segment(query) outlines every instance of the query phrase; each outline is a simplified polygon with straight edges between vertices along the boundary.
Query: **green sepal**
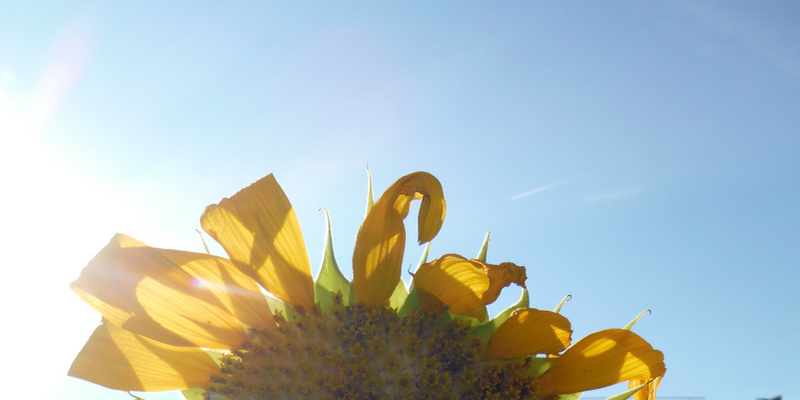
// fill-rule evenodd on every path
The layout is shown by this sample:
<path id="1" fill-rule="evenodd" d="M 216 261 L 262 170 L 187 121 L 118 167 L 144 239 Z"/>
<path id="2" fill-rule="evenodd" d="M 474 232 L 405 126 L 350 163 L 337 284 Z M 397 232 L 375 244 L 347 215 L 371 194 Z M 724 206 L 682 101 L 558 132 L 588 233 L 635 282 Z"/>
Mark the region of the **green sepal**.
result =
<path id="1" fill-rule="evenodd" d="M 606 400 L 624 400 L 629 398 L 640 390 L 645 386 L 651 382 L 652 382 L 652 380 L 645 383 L 618 395 L 607 398 Z"/>
<path id="2" fill-rule="evenodd" d="M 577 392 L 579 393 L 574 393 L 570 394 L 562 395 L 557 398 L 560 400 L 576 400 L 580 398 L 582 396 L 583 392 Z"/>
<path id="3" fill-rule="evenodd" d="M 205 400 L 204 395 L 205 391 L 204 387 L 200 386 L 180 391 L 186 400 Z M 218 366 L 222 366 L 222 360 L 225 353 L 215 350 L 206 350 L 205 352 L 209 355 Z"/>
<path id="4" fill-rule="evenodd" d="M 562 300 L 554 310 L 555 313 L 560 313 L 561 308 L 562 308 L 566 301 L 569 301 L 572 297 L 572 296 L 568 294 Z"/>
<path id="5" fill-rule="evenodd" d="M 491 320 L 478 326 L 472 331 L 472 335 L 480 339 L 485 344 L 500 325 L 507 320 L 514 311 L 521 308 L 529 308 L 529 297 L 527 289 L 523 287 L 521 297 L 519 301 L 499 314 Z"/>
<path id="6" fill-rule="evenodd" d="M 319 275 L 315 283 L 315 299 L 323 311 L 329 310 L 332 304 L 332 293 L 336 293 L 341 292 L 342 297 L 342 301 L 345 306 L 353 304 L 356 298 L 354 289 L 352 284 L 343 274 L 339 268 L 335 258 L 333 249 L 330 218 L 327 209 L 321 208 L 325 212 L 327 229 L 322 264 Z"/>
<path id="7" fill-rule="evenodd" d="M 204 395 L 205 391 L 203 387 L 196 387 L 188 389 L 180 391 L 186 400 L 205 400 Z"/>
<path id="8" fill-rule="evenodd" d="M 558 358 L 556 358 L 529 357 L 528 360 L 529 364 L 528 371 L 534 373 L 537 377 L 543 373 L 550 368 L 553 363 Z"/>
<path id="9" fill-rule="evenodd" d="M 478 260 L 485 263 L 487 254 L 488 246 L 490 238 L 490 232 L 487 231 L 484 241 L 480 250 L 476 258 Z"/>
<path id="10" fill-rule="evenodd" d="M 413 272 L 412 275 L 412 281 L 409 288 L 407 289 L 407 293 L 402 303 L 395 308 L 398 310 L 398 315 L 403 315 L 408 312 L 419 308 L 419 302 L 413 282 Z M 427 260 L 431 246 L 431 242 L 428 241 L 418 264 L 417 269 L 423 264 L 427 263 Z M 405 286 L 401 279 L 389 302 L 391 304 L 396 295 L 398 296 L 399 285 L 403 285 L 404 290 Z M 396 307 L 393 304 L 392 307 Z"/>
<path id="11" fill-rule="evenodd" d="M 373 198 L 373 193 L 372 178 L 371 173 L 368 166 L 367 165 L 368 181 L 368 195 L 366 211 L 366 215 L 368 215 L 374 203 Z"/>
<path id="12" fill-rule="evenodd" d="M 629 330 L 630 330 L 640 318 L 646 314 L 650 314 L 652 310 L 648 309 L 638 314 L 639 315 L 622 329 Z"/>
<path id="13" fill-rule="evenodd" d="M 267 302 L 273 315 L 281 315 L 287 320 L 296 320 L 298 316 L 293 306 L 279 299 L 270 296 L 266 296 Z"/>
<path id="14" fill-rule="evenodd" d="M 413 282 L 407 296 L 401 306 L 397 309 L 397 313 L 401 316 L 409 312 L 420 308 L 419 302 L 415 287 L 414 288 Z"/>
<path id="15" fill-rule="evenodd" d="M 390 308 L 398 309 L 402 307 L 406 300 L 409 294 L 408 290 L 405 285 L 402 279 L 401 279 L 390 297 L 389 302 Z"/>

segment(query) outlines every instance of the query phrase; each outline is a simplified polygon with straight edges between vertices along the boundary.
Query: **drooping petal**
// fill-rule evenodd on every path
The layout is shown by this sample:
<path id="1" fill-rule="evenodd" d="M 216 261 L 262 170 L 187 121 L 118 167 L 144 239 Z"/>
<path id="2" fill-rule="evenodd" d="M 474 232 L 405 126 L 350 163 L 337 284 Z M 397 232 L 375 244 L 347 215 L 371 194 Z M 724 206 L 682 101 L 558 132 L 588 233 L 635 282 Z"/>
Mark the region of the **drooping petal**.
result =
<path id="1" fill-rule="evenodd" d="M 570 323 L 566 317 L 554 312 L 529 308 L 516 311 L 503 323 L 499 326 L 487 344 L 487 353 L 490 357 L 503 360 L 512 359 L 534 354 L 556 354 L 566 349 L 570 344 L 572 331 Z"/>
<path id="2" fill-rule="evenodd" d="M 634 400 L 656 400 L 656 395 L 657 389 L 663 376 L 663 374 L 653 379 L 645 386 L 633 395 Z M 628 382 L 629 389 L 632 389 L 643 384 L 649 381 L 646 379 L 633 379 Z"/>
<path id="3" fill-rule="evenodd" d="M 230 198 L 225 198 L 218 204 L 208 206 L 201 218 L 201 225 L 207 233 L 221 244 L 236 266 L 252 277 L 273 295 L 293 305 L 309 309 L 314 303 L 314 292 L 309 259 L 296 215 L 288 199 L 274 177 L 270 174 L 240 191 Z"/>
<path id="4" fill-rule="evenodd" d="M 181 268 L 188 263 L 199 269 L 202 265 L 211 270 L 225 263 L 224 259 L 204 254 L 172 251 L 152 248 L 127 236 L 118 234 L 111 241 L 83 270 L 78 279 L 70 285 L 80 298 L 99 311 L 107 320 L 132 332 L 169 344 L 181 346 L 197 346 L 216 349 L 229 349 L 239 345 L 245 337 L 241 323 L 211 291 L 198 288 L 200 281 Z"/>
<path id="5" fill-rule="evenodd" d="M 648 380 L 664 374 L 665 370 L 663 354 L 633 332 L 622 329 L 610 329 L 593 333 L 582 339 L 565 351 L 539 379 L 543 393 L 569 394 L 605 387 L 621 382 L 633 379 Z"/>
<path id="6" fill-rule="evenodd" d="M 218 368 L 213 359 L 202 349 L 195 347 L 181 347 L 168 345 L 142 336 L 136 335 L 105 320 L 94 332 L 74 361 L 68 373 L 71 376 L 89 381 L 111 389 L 127 391 L 154 391 L 181 390 L 207 384 L 211 376 Z"/>
<path id="7" fill-rule="evenodd" d="M 353 283 L 359 301 L 368 307 L 379 307 L 387 304 L 400 279 L 405 240 L 405 229 L 403 221 L 409 211 L 410 202 L 415 199 L 421 199 L 418 221 L 418 243 L 429 242 L 438 233 L 443 221 L 446 207 L 441 185 L 436 178 L 426 172 L 416 172 L 403 177 L 390 186 L 369 211 L 358 232 L 353 257 Z"/>
<path id="8" fill-rule="evenodd" d="M 421 309 L 426 311 L 441 312 L 444 304 L 454 314 L 473 317 L 483 321 L 486 317 L 486 310 L 482 296 L 490 286 L 490 281 L 479 262 L 469 260 L 456 254 L 447 254 L 432 262 L 421 265 L 413 277 Z"/>
<path id="9" fill-rule="evenodd" d="M 498 265 L 481 263 L 489 278 L 490 282 L 490 286 L 487 291 L 483 294 L 482 299 L 486 305 L 493 303 L 499 296 L 502 289 L 509 286 L 512 283 L 525 288 L 525 282 L 527 278 L 525 267 L 519 266 L 510 262 L 504 262 Z M 475 262 L 481 262 L 477 260 L 471 260 Z"/>

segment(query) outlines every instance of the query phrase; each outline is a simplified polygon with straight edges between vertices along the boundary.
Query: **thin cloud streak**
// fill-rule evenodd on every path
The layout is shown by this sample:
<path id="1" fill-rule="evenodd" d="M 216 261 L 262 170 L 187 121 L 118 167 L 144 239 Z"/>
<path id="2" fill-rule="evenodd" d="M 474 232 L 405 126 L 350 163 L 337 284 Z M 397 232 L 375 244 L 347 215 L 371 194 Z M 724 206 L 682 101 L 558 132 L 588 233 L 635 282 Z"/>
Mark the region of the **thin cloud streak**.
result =
<path id="1" fill-rule="evenodd" d="M 514 196 L 509 199 L 512 201 L 549 190 L 558 187 L 565 185 L 581 178 L 586 174 L 583 174 L 549 184 Z"/>

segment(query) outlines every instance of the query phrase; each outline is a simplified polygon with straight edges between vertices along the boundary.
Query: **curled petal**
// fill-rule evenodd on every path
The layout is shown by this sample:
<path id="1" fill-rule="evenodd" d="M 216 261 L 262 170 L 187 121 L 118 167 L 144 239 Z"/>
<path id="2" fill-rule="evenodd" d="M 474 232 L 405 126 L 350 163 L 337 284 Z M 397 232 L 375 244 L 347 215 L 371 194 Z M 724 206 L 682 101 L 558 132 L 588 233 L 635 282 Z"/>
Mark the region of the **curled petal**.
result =
<path id="1" fill-rule="evenodd" d="M 525 267 L 515 265 L 514 263 L 506 262 L 496 265 L 483 263 L 477 260 L 471 260 L 474 262 L 480 262 L 485 270 L 490 281 L 490 288 L 483 294 L 482 298 L 485 304 L 491 304 L 498 298 L 502 289 L 509 286 L 512 283 L 525 288 L 525 282 L 527 278 Z"/>
<path id="2" fill-rule="evenodd" d="M 89 381 L 111 389 L 127 391 L 153 391 L 182 390 L 207 384 L 211 376 L 218 368 L 213 359 L 202 349 L 195 347 L 180 347 L 168 345 L 130 332 L 105 321 L 95 331 L 74 361 L 68 373 L 71 376 Z M 102 365 L 98 365 L 98 360 L 102 360 Z"/>
<path id="3" fill-rule="evenodd" d="M 487 354 L 491 357 L 504 360 L 517 358 L 533 354 L 556 354 L 566 349 L 570 345 L 572 331 L 570 323 L 566 317 L 554 312 L 528 308 L 515 311 L 507 320 L 500 325 L 490 339 L 487 345 Z"/>
<path id="4" fill-rule="evenodd" d="M 202 282 L 182 268 L 190 264 L 194 270 L 219 268 L 226 260 L 206 254 L 182 252 L 152 248 L 127 236 L 118 234 L 111 241 L 84 269 L 79 277 L 71 286 L 81 299 L 96 309 L 112 323 L 130 331 L 169 344 L 181 346 L 197 346 L 216 349 L 229 349 L 240 344 L 245 337 L 240 321 L 213 292 L 199 287 Z M 210 275 L 206 282 L 214 281 Z"/>
<path id="5" fill-rule="evenodd" d="M 308 308 L 314 305 L 314 293 L 310 265 L 301 231 L 294 211 L 288 199 L 274 177 L 270 174 L 240 191 L 230 198 L 223 199 L 220 203 L 208 206 L 201 218 L 201 225 L 207 233 L 221 244 L 236 266 L 253 278 L 273 295 L 293 305 Z"/>
<path id="6" fill-rule="evenodd" d="M 413 278 L 420 304 L 420 308 L 426 311 L 441 312 L 444 304 L 454 314 L 474 317 L 482 321 L 486 318 L 485 304 L 482 296 L 490 286 L 490 281 L 479 262 L 472 261 L 455 254 L 447 254 L 432 262 L 421 265 L 415 274 Z"/>
<path id="7" fill-rule="evenodd" d="M 353 282 L 357 297 L 361 303 L 369 307 L 379 307 L 388 304 L 389 299 L 400 281 L 402 260 L 405 242 L 405 227 L 403 221 L 408 214 L 411 200 L 421 199 L 418 221 L 418 243 L 429 242 L 438 233 L 443 221 L 446 207 L 441 185 L 436 178 L 426 172 L 417 172 L 402 177 L 390 186 L 369 211 L 358 232 L 353 257 Z"/>
<path id="8" fill-rule="evenodd" d="M 591 334 L 576 343 L 561 355 L 539 379 L 543 393 L 569 394 L 606 387 L 617 383 L 634 379 L 647 380 L 663 375 L 665 371 L 662 352 L 653 349 L 651 345 L 631 331 L 622 329 L 609 329 Z"/>

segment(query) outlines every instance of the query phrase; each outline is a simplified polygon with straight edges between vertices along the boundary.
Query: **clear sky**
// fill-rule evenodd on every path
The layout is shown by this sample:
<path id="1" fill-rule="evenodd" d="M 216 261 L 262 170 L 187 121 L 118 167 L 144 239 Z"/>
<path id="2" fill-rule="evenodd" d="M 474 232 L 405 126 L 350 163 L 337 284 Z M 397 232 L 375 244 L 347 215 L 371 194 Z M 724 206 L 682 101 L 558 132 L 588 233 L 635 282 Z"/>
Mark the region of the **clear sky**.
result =
<path id="1" fill-rule="evenodd" d="M 5 378 L 4 398 L 130 400 L 130 396 L 65 376 L 71 362 L 101 318 L 70 291 L 68 285 L 115 233 L 123 232 L 154 246 L 202 252 L 196 231 L 204 207 L 273 172 L 296 208 L 313 265 L 320 264 L 324 231 L 323 205 L 330 210 L 339 264 L 348 272 L 353 242 L 365 208 L 367 162 L 378 194 L 401 175 L 418 170 L 430 171 L 442 181 L 449 209 L 431 256 L 452 252 L 475 256 L 487 229 L 492 231 L 489 262 L 511 261 L 527 266 L 533 307 L 552 309 L 566 293 L 574 296 L 562 311 L 573 322 L 574 340 L 600 329 L 623 326 L 644 309 L 653 309 L 634 329 L 665 354 L 668 371 L 659 391 L 662 396 L 697 396 L 712 400 L 751 399 L 781 395 L 799 400 L 800 259 L 800 5 L 794 1 L 504 2 L 279 2 L 80 2 L 9 1 L 0 6 L 0 205 L 4 212 L 0 243 L 5 274 L 2 292 Z M 414 265 L 422 249 L 409 245 L 405 264 Z M 509 305 L 520 293 L 510 289 L 497 303 Z M 169 393 L 143 396 L 150 400 L 181 398 Z M 620 392 L 615 388 L 586 395 L 598 398 Z"/>

